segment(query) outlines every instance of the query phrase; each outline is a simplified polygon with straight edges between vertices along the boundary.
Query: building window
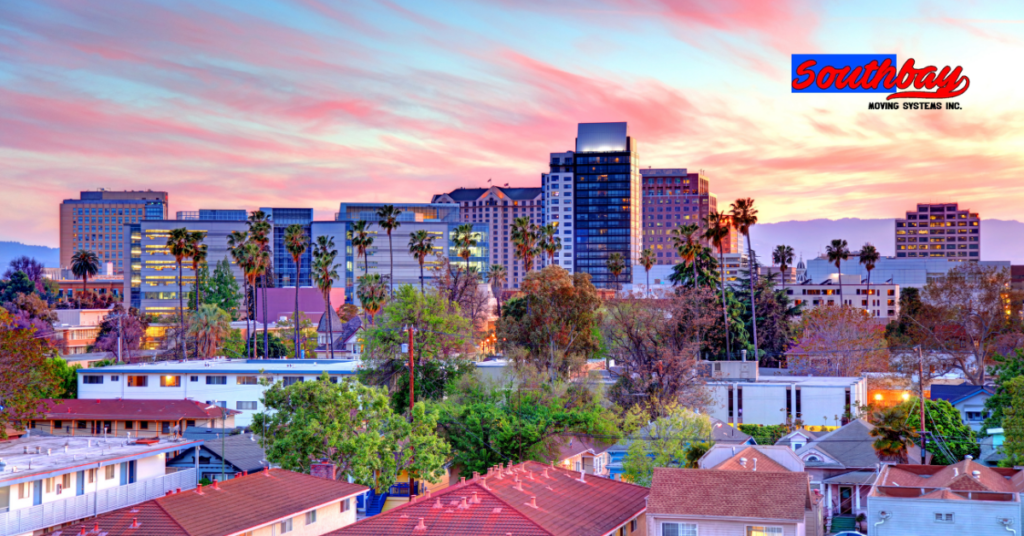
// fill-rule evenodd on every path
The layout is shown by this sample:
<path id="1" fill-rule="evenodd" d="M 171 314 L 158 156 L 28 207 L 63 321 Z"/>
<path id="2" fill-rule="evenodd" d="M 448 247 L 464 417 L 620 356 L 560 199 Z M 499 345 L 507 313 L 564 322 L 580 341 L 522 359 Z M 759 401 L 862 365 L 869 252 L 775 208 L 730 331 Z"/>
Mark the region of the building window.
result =
<path id="1" fill-rule="evenodd" d="M 160 387 L 180 387 L 181 377 L 176 375 L 174 376 L 169 375 L 165 375 L 160 377 Z"/>
<path id="2" fill-rule="evenodd" d="M 128 387 L 146 387 L 148 378 L 149 377 L 142 375 L 138 376 L 128 376 L 127 381 Z"/>
<path id="3" fill-rule="evenodd" d="M 29 494 L 29 489 L 30 483 L 21 483 L 18 487 L 18 499 L 24 499 L 28 498 Z"/>
<path id="4" fill-rule="evenodd" d="M 116 465 L 109 465 L 104 467 L 105 473 L 105 480 L 111 480 L 115 478 Z"/>
<path id="5" fill-rule="evenodd" d="M 630 533 L 636 532 L 637 528 L 637 521 L 638 520 L 634 519 L 630 521 Z"/>
<path id="6" fill-rule="evenodd" d="M 83 420 L 79 420 L 76 424 L 76 428 L 79 429 L 87 429 L 88 427 L 87 421 Z"/>
<path id="7" fill-rule="evenodd" d="M 258 385 L 258 378 L 255 376 L 237 376 L 236 381 L 237 385 Z"/>
<path id="8" fill-rule="evenodd" d="M 350 508 L 350 502 L 349 504 L 350 499 L 345 498 L 347 499 L 342 500 L 341 503 L 340 510 L 342 513 L 347 512 Z"/>
<path id="9" fill-rule="evenodd" d="M 227 381 L 226 380 L 227 376 L 212 376 L 208 375 L 206 378 L 206 385 L 226 385 Z"/>
<path id="10" fill-rule="evenodd" d="M 694 523 L 662 523 L 661 528 L 661 536 L 697 536 L 697 529 L 698 525 Z"/>
<path id="11" fill-rule="evenodd" d="M 279 523 L 279 533 L 284 534 L 293 531 L 293 521 L 291 518 L 286 520 Z"/>
<path id="12" fill-rule="evenodd" d="M 116 382 L 119 381 L 119 375 L 112 375 L 111 374 L 110 379 L 112 382 Z"/>
<path id="13" fill-rule="evenodd" d="M 783 532 L 782 527 L 764 526 L 746 526 L 746 536 L 782 536 Z"/>
<path id="14" fill-rule="evenodd" d="M 940 523 L 954 523 L 954 513 L 935 513 L 935 522 Z"/>
<path id="15" fill-rule="evenodd" d="M 241 410 L 257 410 L 257 401 L 236 401 L 236 409 Z"/>
<path id="16" fill-rule="evenodd" d="M 191 375 L 190 378 L 190 382 L 198 382 L 198 375 Z"/>
<path id="17" fill-rule="evenodd" d="M 140 421 L 139 425 L 139 429 L 142 430 L 148 430 L 149 428 L 149 422 L 147 421 Z"/>
<path id="18" fill-rule="evenodd" d="M 305 513 L 305 524 L 308 525 L 315 523 L 317 520 L 317 513 L 315 509 Z"/>
<path id="19" fill-rule="evenodd" d="M 303 377 L 299 376 L 287 376 L 283 377 L 284 388 L 289 386 L 303 381 Z"/>
<path id="20" fill-rule="evenodd" d="M 83 375 L 83 384 L 103 384 L 103 376 L 99 375 Z"/>

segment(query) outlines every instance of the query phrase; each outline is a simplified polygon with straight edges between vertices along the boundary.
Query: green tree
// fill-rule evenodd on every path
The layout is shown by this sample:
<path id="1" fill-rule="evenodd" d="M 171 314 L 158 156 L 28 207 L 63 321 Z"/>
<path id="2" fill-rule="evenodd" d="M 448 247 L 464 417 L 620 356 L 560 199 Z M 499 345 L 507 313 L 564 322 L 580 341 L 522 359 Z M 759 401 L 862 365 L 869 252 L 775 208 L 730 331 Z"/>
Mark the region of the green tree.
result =
<path id="1" fill-rule="evenodd" d="M 382 312 L 380 322 L 366 330 L 364 335 L 365 347 L 362 357 L 364 365 L 359 372 L 364 383 L 388 387 L 392 394 L 393 407 L 398 411 L 409 406 L 409 354 L 402 351 L 402 345 L 408 343 L 408 327 L 413 326 L 413 354 L 415 361 L 414 383 L 416 400 L 440 400 L 449 392 L 455 381 L 473 370 L 473 365 L 467 358 L 472 341 L 472 325 L 460 313 L 458 304 L 447 301 L 436 292 L 419 293 L 409 284 L 398 288 L 395 299 L 389 302 Z"/>
<path id="2" fill-rule="evenodd" d="M 968 426 L 963 424 L 960 412 L 945 400 L 925 400 L 925 408 L 926 430 L 928 431 L 927 448 L 933 455 L 932 463 L 938 465 L 950 465 L 962 459 L 967 455 L 978 457 L 980 449 L 975 432 Z M 907 425 L 916 430 L 920 430 L 920 399 L 913 398 L 900 405 L 907 416 Z"/>
<path id="3" fill-rule="evenodd" d="M 432 255 L 434 250 L 433 241 L 436 237 L 425 230 L 420 229 L 412 232 L 410 236 L 409 251 L 418 262 L 420 270 L 420 292 L 424 293 L 424 265 L 428 256 Z"/>
<path id="4" fill-rule="evenodd" d="M 456 248 L 459 256 L 465 260 L 467 273 L 470 268 L 469 262 L 472 252 L 472 248 L 476 246 L 478 242 L 477 238 L 479 234 L 474 232 L 471 224 L 467 223 L 457 226 L 452 232 L 452 243 Z"/>
<path id="5" fill-rule="evenodd" d="M 312 273 L 314 285 L 321 291 L 328 313 L 333 310 L 331 303 L 330 294 L 335 282 L 340 278 L 335 261 L 338 254 L 331 236 L 321 235 L 317 239 L 314 251 Z M 330 358 L 334 360 L 334 344 L 332 318 L 332 314 L 326 314 L 328 333 L 327 345 Z"/>
<path id="6" fill-rule="evenodd" d="M 196 353 L 202 357 L 215 357 L 223 342 L 228 336 L 231 330 L 230 324 L 231 320 L 227 313 L 214 305 L 203 304 L 198 311 L 193 314 L 190 320 L 188 333 L 196 342 Z"/>
<path id="7" fill-rule="evenodd" d="M 297 359 L 305 358 L 308 359 L 316 356 L 317 341 L 317 333 L 316 328 L 309 319 L 301 317 L 298 332 L 289 318 L 278 322 L 278 325 L 281 329 L 279 333 L 289 350 L 288 354 L 293 356 Z M 295 348 L 296 340 L 298 343 L 298 349 Z"/>
<path id="8" fill-rule="evenodd" d="M 393 297 L 394 293 L 394 251 L 392 241 L 392 232 L 402 225 L 398 218 L 403 211 L 395 208 L 394 205 L 387 204 L 379 208 L 377 212 L 378 219 L 378 226 L 386 231 L 389 243 L 390 267 L 389 282 L 389 295 Z"/>
<path id="9" fill-rule="evenodd" d="M 1004 431 L 1005 437 L 1003 448 L 1006 458 L 1000 461 L 1000 467 L 1012 467 L 1024 464 L 1024 376 L 1017 376 L 1003 383 L 1003 388 L 1010 403 L 1003 411 L 1002 427 Z"/>
<path id="10" fill-rule="evenodd" d="M 47 370 L 47 375 L 57 380 L 53 390 L 46 394 L 45 398 L 72 399 L 76 399 L 78 392 L 78 385 L 77 370 L 82 367 L 78 364 L 69 364 L 65 359 L 55 356 L 46 359 L 44 363 Z"/>
<path id="11" fill-rule="evenodd" d="M 46 359 L 55 356 L 55 352 L 46 339 L 38 336 L 35 327 L 23 327 L 16 324 L 14 318 L 4 309 L 0 307 L 0 400 L 5 408 L 0 413 L 0 439 L 7 439 L 6 431 L 20 424 L 13 416 L 17 415 L 26 420 L 37 416 L 39 408 L 37 402 L 39 398 L 45 398 L 59 389 L 60 379 L 54 376 L 51 367 L 47 366 Z"/>
<path id="12" fill-rule="evenodd" d="M 206 261 L 208 254 L 208 246 L 202 243 L 206 233 L 202 231 L 195 231 L 190 233 L 189 256 L 191 260 L 195 280 L 194 287 L 196 293 L 195 298 L 195 310 L 198 311 L 202 298 L 202 287 L 207 284 L 207 278 L 203 276 L 208 275 L 208 268 L 206 265 Z M 205 269 L 203 274 L 200 274 L 200 265 Z"/>
<path id="13" fill-rule="evenodd" d="M 352 478 L 353 482 L 384 491 L 395 483 L 399 472 L 405 470 L 414 478 L 436 483 L 444 473 L 444 467 L 451 450 L 447 442 L 436 434 L 437 414 L 422 403 L 415 405 L 411 422 L 392 410 L 385 389 L 367 386 L 347 377 L 335 385 L 325 373 L 319 380 L 295 383 L 285 388 L 281 382 L 276 382 L 264 391 L 263 400 L 267 412 L 254 415 L 252 429 L 266 431 L 260 437 L 260 443 L 266 449 L 268 460 L 288 470 L 308 473 L 313 460 L 327 459 L 337 466 L 341 474 Z"/>
<path id="14" fill-rule="evenodd" d="M 1018 377 L 1024 376 L 1024 350 L 1016 349 L 1012 355 L 1006 357 L 999 355 L 993 356 L 994 365 L 989 372 L 995 383 L 995 392 L 985 401 L 986 418 L 981 428 L 980 435 L 987 436 L 987 429 L 1002 427 L 1004 418 L 1004 408 L 1010 407 L 1012 403 L 1012 398 L 1006 386 L 1008 382 Z"/>
<path id="15" fill-rule="evenodd" d="M 845 305 L 843 289 L 843 284 L 841 275 L 841 263 L 849 258 L 850 252 L 846 239 L 834 239 L 826 248 L 826 254 L 828 261 L 834 264 L 837 268 L 837 275 L 840 288 L 840 305 Z"/>
<path id="16" fill-rule="evenodd" d="M 571 435 L 596 435 L 612 443 L 618 438 L 618 421 L 586 388 L 561 382 L 548 382 L 516 387 L 511 385 L 485 386 L 474 380 L 468 378 L 453 395 L 439 404 L 438 424 L 453 448 L 453 463 L 463 466 L 466 472 L 477 471 L 483 473 L 498 463 L 516 463 L 529 459 L 547 461 L 564 438 Z"/>
<path id="17" fill-rule="evenodd" d="M 730 234 L 730 225 L 729 216 L 723 211 L 711 211 L 707 218 L 707 223 L 703 237 L 718 250 L 719 278 L 719 284 L 721 292 L 721 301 L 724 327 L 726 356 L 731 356 L 731 339 L 729 335 L 729 316 L 725 285 L 724 260 L 724 245 Z"/>
<path id="18" fill-rule="evenodd" d="M 741 198 L 731 205 L 731 219 L 734 229 L 745 236 L 747 241 L 748 261 L 750 267 L 749 274 L 749 290 L 752 297 L 755 293 L 754 286 L 758 278 L 758 270 L 756 262 L 756 255 L 752 247 L 750 235 L 750 228 L 758 222 L 758 212 L 754 205 L 754 200 L 750 198 Z M 750 311 L 750 325 L 752 329 L 754 358 L 756 362 L 760 360 L 758 335 L 757 331 L 758 317 L 756 310 L 757 299 L 749 299 Z"/>
<path id="19" fill-rule="evenodd" d="M 309 238 L 306 234 L 303 226 L 299 224 L 291 224 L 286 228 L 284 237 L 285 247 L 292 259 L 295 266 L 294 319 L 293 323 L 297 326 L 300 322 L 299 313 L 299 287 L 301 276 L 301 262 L 302 258 L 309 246 Z M 295 357 L 299 358 L 299 332 L 296 330 L 293 345 L 296 351 Z"/>
<path id="20" fill-rule="evenodd" d="M 373 325 L 376 314 L 378 314 L 384 306 L 387 300 L 387 288 L 380 274 L 375 274 L 362 275 L 358 279 L 358 285 L 356 291 L 357 297 L 366 314 L 369 315 L 370 325 Z"/>
<path id="21" fill-rule="evenodd" d="M 788 268 L 791 266 L 794 259 L 794 251 L 792 247 L 787 245 L 778 245 L 772 253 L 773 263 L 779 266 L 780 270 L 780 278 L 782 286 L 782 290 L 785 291 L 785 287 L 788 277 Z"/>
<path id="22" fill-rule="evenodd" d="M 673 271 L 669 278 L 673 285 L 691 287 L 705 287 L 715 289 L 719 288 L 719 271 L 718 262 L 712 250 L 698 243 L 683 259 L 680 263 L 673 266 Z"/>
<path id="23" fill-rule="evenodd" d="M 622 254 L 618 252 L 614 252 L 608 255 L 606 263 L 606 267 L 613 277 L 617 280 L 620 275 L 627 268 L 626 261 Z M 621 288 L 621 284 L 616 284 L 616 288 Z"/>
<path id="24" fill-rule="evenodd" d="M 178 296 L 179 300 L 178 321 L 178 340 L 177 345 L 180 350 L 180 355 L 182 360 L 186 359 L 184 334 L 185 330 L 184 325 L 184 305 L 183 298 L 184 290 L 182 268 L 183 262 L 190 255 L 192 235 L 186 228 L 177 228 L 170 231 L 166 244 L 169 254 L 173 256 L 178 269 L 178 274 L 177 281 L 179 288 Z"/>
<path id="25" fill-rule="evenodd" d="M 267 297 L 266 290 L 271 280 L 270 275 L 274 269 L 269 247 L 270 237 L 273 227 L 267 214 L 260 209 L 250 214 L 247 222 L 248 228 L 248 241 L 253 244 L 248 252 L 248 256 L 250 260 L 250 267 L 262 287 L 262 297 L 264 325 L 263 332 L 263 348 L 272 348 L 269 341 L 268 324 Z M 257 279 L 254 280 L 253 286 L 255 295 L 256 283 Z"/>
<path id="26" fill-rule="evenodd" d="M 699 460 L 714 446 L 715 442 L 710 440 L 708 441 L 694 441 L 686 448 L 685 455 L 686 463 L 684 468 L 695 469 L 699 468 Z"/>
<path id="27" fill-rule="evenodd" d="M 549 223 L 540 228 L 539 249 L 547 254 L 549 264 L 553 263 L 555 254 L 562 248 L 561 238 L 557 236 L 558 230 L 558 223 Z"/>
<path id="28" fill-rule="evenodd" d="M 768 425 L 746 424 L 741 424 L 737 426 L 740 431 L 752 437 L 758 445 L 773 445 L 791 431 L 786 425 Z"/>
<path id="29" fill-rule="evenodd" d="M 86 292 L 88 278 L 97 274 L 99 270 L 99 260 L 97 256 L 94 252 L 86 250 L 78 250 L 71 258 L 71 267 L 72 273 L 83 281 L 82 294 L 84 295 Z"/>
<path id="30" fill-rule="evenodd" d="M 694 224 L 688 224 L 674 228 L 670 233 L 670 237 L 674 247 L 684 262 L 680 264 L 690 264 L 692 268 L 692 279 L 690 279 L 690 286 L 696 285 L 698 280 L 698 267 L 695 261 L 697 256 L 704 248 L 700 243 L 700 234 L 699 227 Z M 684 274 L 680 273 L 676 279 L 670 278 L 674 284 L 684 284 L 685 278 Z M 676 276 L 675 269 L 673 275 Z"/>
<path id="31" fill-rule="evenodd" d="M 650 247 L 642 251 L 639 259 L 640 265 L 644 267 L 646 275 L 646 294 L 653 296 L 650 285 L 650 270 L 656 263 L 655 252 Z"/>
<path id="32" fill-rule="evenodd" d="M 650 488 L 654 467 L 686 467 L 688 460 L 688 450 L 694 441 L 709 441 L 712 433 L 710 418 L 705 414 L 700 414 L 680 405 L 675 405 L 667 410 L 663 416 L 652 422 L 633 436 L 623 462 L 624 479 L 636 484 Z"/>
<path id="33" fill-rule="evenodd" d="M 860 264 L 864 265 L 867 272 L 867 290 L 870 298 L 870 288 L 871 280 L 870 275 L 880 258 L 880 254 L 875 247 L 869 243 L 868 243 L 863 246 L 858 254 Z"/>
<path id="34" fill-rule="evenodd" d="M 368 275 L 368 252 L 374 241 L 374 237 L 369 230 L 369 224 L 364 220 L 360 220 L 353 223 L 351 229 L 348 230 L 347 237 L 355 249 L 357 256 L 363 256 L 364 260 L 364 276 Z"/>
<path id="35" fill-rule="evenodd" d="M 902 404 L 897 406 L 879 408 L 869 414 L 869 421 L 875 426 L 869 433 L 875 440 L 872 445 L 879 460 L 904 464 L 908 462 L 907 443 L 918 436 L 917 430 L 908 421 L 907 405 Z"/>
<path id="36" fill-rule="evenodd" d="M 518 259 L 523 261 L 523 266 L 526 273 L 532 271 L 534 258 L 539 254 L 539 250 L 538 243 L 540 239 L 540 231 L 538 226 L 527 217 L 514 218 L 510 232 L 510 236 L 514 249 L 514 256 Z"/>
<path id="37" fill-rule="evenodd" d="M 237 280 L 232 272 L 230 261 L 225 258 L 217 263 L 211 276 L 203 276 L 204 280 L 208 281 L 203 299 L 204 303 L 215 306 L 229 314 L 232 319 L 238 319 L 240 303 L 242 297 Z M 200 268 L 200 272 L 207 272 L 208 269 L 205 264 Z"/>

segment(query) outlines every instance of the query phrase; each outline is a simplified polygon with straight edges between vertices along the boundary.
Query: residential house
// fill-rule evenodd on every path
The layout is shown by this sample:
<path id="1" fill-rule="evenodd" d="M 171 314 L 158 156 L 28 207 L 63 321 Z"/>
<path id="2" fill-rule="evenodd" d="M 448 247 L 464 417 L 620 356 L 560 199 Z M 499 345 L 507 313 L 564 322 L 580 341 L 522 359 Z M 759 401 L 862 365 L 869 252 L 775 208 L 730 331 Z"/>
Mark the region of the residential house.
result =
<path id="1" fill-rule="evenodd" d="M 867 518 L 868 536 L 936 536 L 953 535 L 990 536 L 1016 534 L 1021 530 L 1021 493 L 1024 489 L 1024 471 L 1017 469 L 991 468 L 975 462 L 969 456 L 964 460 L 949 466 L 915 465 L 884 465 L 869 493 Z"/>
<path id="2" fill-rule="evenodd" d="M 356 522 L 355 497 L 365 492 L 367 487 L 342 481 L 326 479 L 280 469 L 270 469 L 187 491 L 179 491 L 127 508 L 104 514 L 72 526 L 66 534 L 103 534 L 107 536 L 227 536 L 231 535 L 260 536 L 294 535 L 299 536 L 319 536 Z"/>
<path id="3" fill-rule="evenodd" d="M 987 429 L 987 436 L 980 440 L 980 454 L 979 461 L 989 466 L 997 466 L 1006 456 L 1002 448 L 1005 438 L 1004 430 L 1001 428 L 991 428 Z"/>
<path id="4" fill-rule="evenodd" d="M 698 469 L 706 469 L 773 472 L 804 472 L 804 463 L 791 448 L 781 446 L 763 446 L 759 445 L 751 446 L 721 445 L 715 444 L 698 461 Z"/>
<path id="5" fill-rule="evenodd" d="M 736 428 L 718 419 L 711 417 L 712 431 L 711 439 L 715 445 L 753 445 L 757 443 L 751 436 L 740 431 Z M 608 448 L 608 477 L 616 479 L 621 479 L 624 472 L 623 467 L 623 461 L 634 438 L 625 438 Z M 650 436 L 650 427 L 644 427 L 635 434 L 639 440 L 648 440 Z"/>
<path id="6" fill-rule="evenodd" d="M 362 318 L 357 315 L 344 323 L 333 309 L 321 315 L 317 328 L 318 338 L 318 345 L 316 351 L 316 357 L 321 359 L 332 358 L 328 341 L 330 340 L 334 348 L 333 359 L 358 359 L 361 353 L 362 345 L 359 340 L 358 335 L 362 326 Z M 328 330 L 328 318 L 330 318 L 330 330 Z"/>
<path id="7" fill-rule="evenodd" d="M 786 434 L 775 443 L 776 446 L 786 446 L 795 451 L 799 450 L 810 441 L 829 432 L 823 431 L 813 431 L 803 427 Z"/>
<path id="8" fill-rule="evenodd" d="M 577 436 L 569 436 L 565 438 L 558 438 L 553 445 L 554 450 L 550 456 L 551 461 L 556 465 L 567 469 L 603 477 L 610 477 L 608 466 L 610 460 L 609 449 L 612 445 L 589 438 Z"/>
<path id="9" fill-rule="evenodd" d="M 980 431 L 987 413 L 984 406 L 986 400 L 995 393 L 993 387 L 966 384 L 956 385 L 950 385 L 932 384 L 930 400 L 945 400 L 961 413 L 962 422 L 976 432 Z"/>
<path id="10" fill-rule="evenodd" d="M 647 509 L 647 531 L 653 536 L 685 536 L 730 535 L 763 536 L 773 535 L 800 536 L 814 535 L 820 523 L 820 511 L 815 509 L 815 496 L 810 489 L 808 477 L 805 473 L 782 471 L 738 471 L 706 469 L 655 468 Z"/>
<path id="11" fill-rule="evenodd" d="M 420 536 L 472 535 L 477 536 L 550 536 L 554 535 L 601 536 L 642 536 L 647 534 L 645 522 L 646 501 L 650 490 L 644 487 L 534 462 L 529 461 L 506 468 L 499 466 L 437 492 L 424 495 L 382 514 L 362 519 L 354 524 L 334 532 L 329 536 Z"/>
<path id="12" fill-rule="evenodd" d="M 195 468 L 168 470 L 164 460 L 175 453 L 196 448 L 203 442 L 179 439 L 153 438 L 130 440 L 124 438 L 62 437 L 31 435 L 0 444 L 0 536 L 29 534 L 156 498 L 172 490 L 194 488 L 197 480 Z"/>
<path id="13" fill-rule="evenodd" d="M 30 420 L 30 429 L 61 436 L 87 435 L 92 436 L 155 437 L 178 435 L 188 426 L 221 426 L 234 427 L 234 416 L 242 412 L 192 400 L 63 399 L 41 399 L 40 417 Z M 83 375 L 83 381 L 88 382 L 97 377 L 102 379 L 104 369 L 90 369 L 94 373 Z"/>
<path id="14" fill-rule="evenodd" d="M 199 478 L 214 481 L 231 479 L 240 474 L 257 472 L 269 466 L 269 462 L 266 459 L 265 451 L 253 434 L 240 433 L 203 434 L 204 440 L 203 444 L 198 450 L 192 449 L 181 453 L 167 461 L 167 467 L 197 467 L 199 472 Z"/>
<path id="15" fill-rule="evenodd" d="M 712 431 L 712 436 L 711 438 L 715 445 L 754 445 L 756 442 L 753 437 L 728 424 L 722 420 L 711 417 Z"/>

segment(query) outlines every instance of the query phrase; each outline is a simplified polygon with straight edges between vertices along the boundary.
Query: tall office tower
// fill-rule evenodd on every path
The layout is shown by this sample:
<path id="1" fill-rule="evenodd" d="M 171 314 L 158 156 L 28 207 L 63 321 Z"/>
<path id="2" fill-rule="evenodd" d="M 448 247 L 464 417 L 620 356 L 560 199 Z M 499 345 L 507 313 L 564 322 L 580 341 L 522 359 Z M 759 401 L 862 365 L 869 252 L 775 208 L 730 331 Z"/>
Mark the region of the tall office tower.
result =
<path id="1" fill-rule="evenodd" d="M 897 258 L 912 257 L 940 257 L 955 261 L 980 261 L 980 218 L 978 213 L 973 213 L 965 209 L 960 211 L 957 203 L 943 203 L 941 204 L 917 204 L 917 211 L 908 211 L 905 218 L 896 219 L 895 240 Z"/>
<path id="2" fill-rule="evenodd" d="M 240 268 L 233 263 L 227 246 L 228 236 L 234 231 L 243 231 L 247 230 L 245 210 L 235 211 L 235 219 L 215 218 L 207 220 L 189 217 L 190 213 L 180 213 L 184 218 L 175 220 L 153 219 L 144 219 L 136 223 L 124 224 L 123 247 L 131 252 L 131 270 L 124 272 L 124 285 L 125 301 L 146 314 L 177 314 L 179 307 L 178 269 L 175 258 L 170 254 L 166 246 L 171 230 L 181 228 L 204 233 L 203 243 L 208 247 L 206 263 L 211 272 L 217 264 L 226 258 L 231 263 L 232 272 L 241 289 L 243 284 L 243 275 Z M 190 260 L 183 263 L 181 277 L 184 287 L 182 298 L 185 308 L 188 309 L 187 296 L 196 281 Z M 208 214 L 224 211 L 199 211 Z"/>
<path id="3" fill-rule="evenodd" d="M 274 280 L 276 287 L 291 287 L 295 286 L 296 273 L 294 260 L 286 248 L 285 237 L 286 230 L 290 225 L 297 224 L 302 226 L 307 237 L 311 236 L 311 224 L 313 220 L 313 208 L 261 208 L 272 224 L 272 237 L 270 244 L 273 260 Z M 311 279 L 312 246 L 311 242 L 300 259 L 299 282 L 299 287 L 307 287 L 312 286 Z"/>
<path id="4" fill-rule="evenodd" d="M 389 249 L 388 233 L 379 227 L 377 212 L 386 203 L 342 203 L 335 222 L 313 222 L 313 235 L 318 236 L 322 234 L 332 235 L 339 251 L 344 251 L 345 275 L 345 298 L 348 303 L 359 303 L 355 290 L 357 278 L 366 272 L 388 276 L 391 272 L 392 257 L 394 262 L 394 283 L 396 287 L 407 284 L 420 288 L 420 266 L 418 261 L 409 251 L 410 236 L 414 231 L 423 230 L 434 236 L 433 246 L 435 254 L 445 256 L 452 266 L 463 267 L 467 262 L 459 256 L 459 249 L 452 244 L 452 237 L 456 228 L 463 223 L 460 213 L 460 205 L 455 203 L 396 203 L 392 205 L 401 211 L 399 218 L 400 226 L 392 232 L 391 241 L 394 250 Z M 471 222 L 478 243 L 470 249 L 469 266 L 477 269 L 486 280 L 489 256 L 490 224 L 479 222 Z M 347 233 L 353 223 L 361 220 L 367 222 L 370 235 L 374 238 L 372 246 L 368 249 L 365 261 L 347 238 Z M 424 268 L 424 284 L 428 289 L 434 280 L 433 268 L 437 266 L 437 258 L 427 258 Z"/>
<path id="5" fill-rule="evenodd" d="M 517 288 L 525 275 L 522 261 L 516 258 L 510 234 L 513 223 L 516 218 L 525 217 L 537 225 L 544 225 L 542 188 L 514 188 L 493 186 L 489 188 L 460 188 L 448 193 L 433 196 L 431 203 L 458 204 L 460 217 L 459 221 L 485 225 L 489 230 L 490 264 L 499 264 L 505 266 L 507 273 L 506 288 Z M 537 258 L 534 263 L 535 267 L 542 266 L 543 258 Z M 562 242 L 567 243 L 571 241 L 571 237 L 565 237 Z"/>
<path id="6" fill-rule="evenodd" d="M 716 195 L 710 192 L 709 181 L 702 173 L 689 173 L 684 167 L 671 169 L 640 169 L 643 192 L 643 248 L 652 249 L 656 252 L 657 264 L 676 264 L 682 261 L 673 245 L 671 234 L 675 228 L 690 224 L 698 225 L 700 234 L 704 232 L 709 212 L 718 210 Z M 736 235 L 734 230 L 727 241 L 722 253 L 738 253 Z"/>
<path id="7" fill-rule="evenodd" d="M 642 205 L 637 142 L 628 136 L 626 122 L 612 123 L 579 123 L 576 141 L 574 179 L 574 271 L 591 274 L 593 284 L 599 288 L 614 288 L 631 282 L 633 265 L 638 262 L 642 239 L 641 230 Z M 611 253 L 620 253 L 624 259 L 626 268 L 616 277 L 607 267 Z"/>
<path id="8" fill-rule="evenodd" d="M 562 241 L 562 250 L 553 258 L 553 263 L 572 273 L 574 269 L 573 221 L 575 213 L 573 201 L 574 183 L 574 151 L 550 154 L 550 172 L 542 175 L 542 182 L 545 224 L 553 224 L 557 227 L 559 235 Z"/>
<path id="9" fill-rule="evenodd" d="M 143 220 L 162 220 L 168 217 L 168 196 L 167 192 L 143 191 L 111 191 L 101 190 L 80 192 L 80 199 L 65 199 L 60 206 L 60 266 L 69 269 L 72 257 L 77 250 L 88 250 L 94 252 L 100 260 L 102 271 L 109 262 L 114 274 L 121 274 L 128 265 L 129 254 L 124 248 L 124 224 L 136 224 Z"/>

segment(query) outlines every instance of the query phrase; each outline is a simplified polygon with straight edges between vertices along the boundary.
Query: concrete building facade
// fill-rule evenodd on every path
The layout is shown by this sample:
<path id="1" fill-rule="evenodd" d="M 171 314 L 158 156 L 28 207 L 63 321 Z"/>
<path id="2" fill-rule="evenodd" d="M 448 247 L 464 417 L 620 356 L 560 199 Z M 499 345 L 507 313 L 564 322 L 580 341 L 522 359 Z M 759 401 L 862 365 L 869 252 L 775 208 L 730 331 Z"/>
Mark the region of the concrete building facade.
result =
<path id="1" fill-rule="evenodd" d="M 965 209 L 960 209 L 957 203 L 942 203 L 940 204 L 918 204 L 916 211 L 907 211 L 906 216 L 895 220 L 895 248 L 897 258 L 944 258 L 956 261 L 980 261 L 980 215 Z"/>
<path id="2" fill-rule="evenodd" d="M 573 223 L 575 216 L 575 209 L 573 201 L 575 188 L 574 173 L 574 152 L 550 153 L 549 173 L 542 174 L 542 186 L 544 193 L 544 224 L 555 224 L 558 228 L 562 243 L 562 250 L 553 258 L 553 263 L 573 273 L 574 256 Z M 545 259 L 543 265 L 547 265 L 549 261 Z"/>
<path id="3" fill-rule="evenodd" d="M 838 279 L 827 279 L 821 282 L 816 282 L 808 280 L 797 284 L 787 285 L 786 293 L 794 304 L 802 306 L 802 310 L 806 311 L 820 306 L 844 304 L 867 311 L 871 317 L 886 320 L 893 319 L 899 315 L 900 286 L 892 283 L 877 283 L 870 286 L 857 275 L 842 275 L 843 284 L 841 288 Z"/>
<path id="4" fill-rule="evenodd" d="M 690 224 L 698 225 L 701 233 L 705 230 L 708 214 L 718 210 L 717 196 L 710 192 L 709 181 L 702 172 L 693 173 L 684 168 L 664 168 L 660 169 L 641 169 L 643 208 L 643 248 L 654 250 L 658 264 L 676 264 L 682 261 L 673 245 L 671 234 L 675 228 Z M 727 254 L 740 254 L 738 235 L 735 229 L 731 229 L 722 251 Z"/>
<path id="5" fill-rule="evenodd" d="M 945 277 L 946 273 L 959 265 L 959 260 L 944 258 L 914 258 L 882 257 L 876 264 L 870 275 L 871 283 L 893 283 L 901 288 L 912 287 L 922 288 L 932 279 Z M 822 281 L 826 279 L 834 279 L 837 275 L 835 265 L 824 258 L 815 258 L 806 261 L 806 270 L 803 277 L 812 281 Z M 854 256 L 849 261 L 841 263 L 843 275 L 859 275 L 865 281 L 869 278 L 865 266 L 858 263 Z M 1011 261 L 978 261 L 981 266 L 987 266 L 1010 269 Z"/>
<path id="6" fill-rule="evenodd" d="M 62 202 L 59 209 L 60 235 L 60 267 L 69 269 L 72 257 L 77 250 L 87 250 L 95 253 L 101 264 L 101 272 L 105 272 L 103 265 L 109 264 L 114 274 L 122 274 L 129 264 L 129 255 L 124 246 L 125 224 L 137 224 L 145 219 L 160 220 L 168 218 L 168 196 L 167 192 L 145 191 L 117 191 L 98 190 L 80 192 L 80 199 L 67 199 Z"/>

